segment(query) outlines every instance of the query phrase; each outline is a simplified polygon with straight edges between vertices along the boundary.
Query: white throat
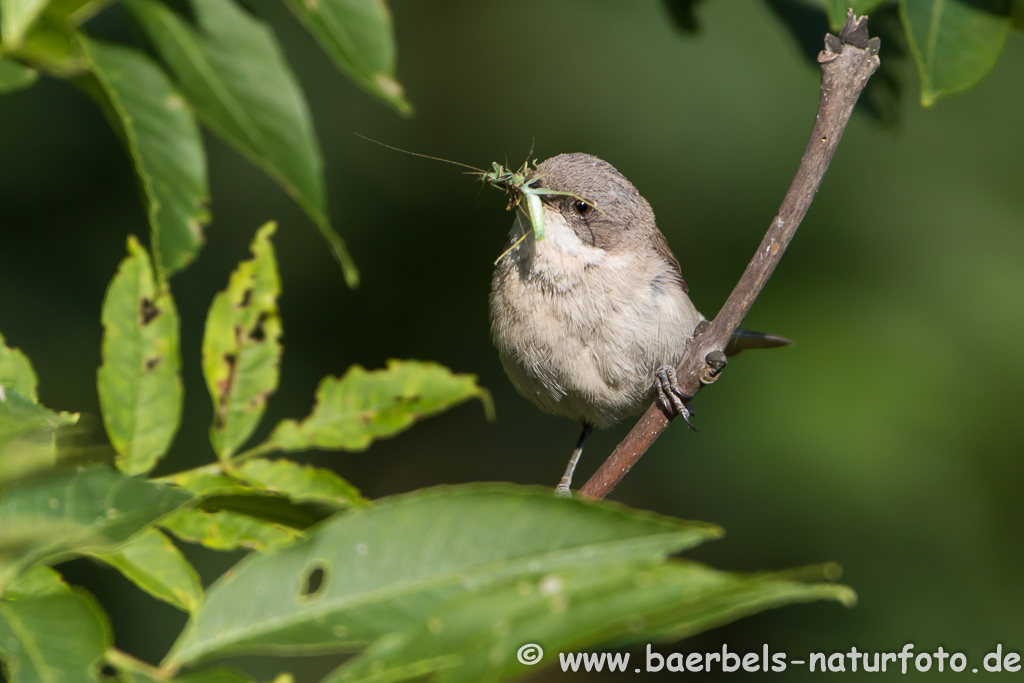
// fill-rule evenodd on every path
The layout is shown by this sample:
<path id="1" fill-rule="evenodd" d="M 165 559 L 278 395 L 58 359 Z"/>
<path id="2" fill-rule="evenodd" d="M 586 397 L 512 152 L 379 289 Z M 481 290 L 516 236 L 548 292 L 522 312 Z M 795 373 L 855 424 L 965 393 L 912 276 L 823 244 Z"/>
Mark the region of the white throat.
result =
<path id="1" fill-rule="evenodd" d="M 605 250 L 584 243 L 568 224 L 561 212 L 545 206 L 543 213 L 545 238 L 539 241 L 534 236 L 529 220 L 520 214 L 513 226 L 511 235 L 514 241 L 521 238 L 525 228 L 529 233 L 523 243 L 509 255 L 536 277 L 559 289 L 570 288 L 578 282 L 587 268 L 605 262 L 609 255 Z"/>

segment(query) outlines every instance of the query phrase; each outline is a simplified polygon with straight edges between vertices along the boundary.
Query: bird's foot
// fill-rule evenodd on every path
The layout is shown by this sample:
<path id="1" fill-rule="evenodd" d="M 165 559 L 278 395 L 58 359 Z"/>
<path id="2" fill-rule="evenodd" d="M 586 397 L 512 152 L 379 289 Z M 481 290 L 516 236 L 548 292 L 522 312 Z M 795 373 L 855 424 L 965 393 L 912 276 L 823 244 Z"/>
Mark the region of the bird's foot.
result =
<path id="1" fill-rule="evenodd" d="M 693 398 L 684 392 L 678 384 L 674 368 L 669 365 L 663 365 L 656 370 L 656 379 L 655 383 L 658 401 L 663 410 L 671 417 L 682 417 L 689 427 L 694 431 L 698 431 L 690 421 L 690 417 L 695 416 L 695 413 L 686 402 Z"/>

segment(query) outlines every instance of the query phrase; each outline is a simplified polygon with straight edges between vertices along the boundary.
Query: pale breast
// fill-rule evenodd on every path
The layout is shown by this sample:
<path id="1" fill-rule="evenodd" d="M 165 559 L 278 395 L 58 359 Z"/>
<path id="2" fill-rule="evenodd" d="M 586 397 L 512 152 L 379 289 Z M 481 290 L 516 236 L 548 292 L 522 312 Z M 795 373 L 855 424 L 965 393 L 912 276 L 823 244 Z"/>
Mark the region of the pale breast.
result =
<path id="1" fill-rule="evenodd" d="M 684 291 L 667 277 L 668 265 L 651 250 L 640 253 L 623 250 L 608 252 L 582 243 L 558 212 L 546 212 L 546 239 L 536 243 L 531 235 L 516 249 L 499 262 L 492 282 L 491 303 L 492 334 L 507 373 L 519 392 L 545 411 L 603 427 L 641 409 L 651 400 L 655 369 L 662 364 L 676 364 L 699 318 Z M 514 239 L 523 233 L 518 221 L 511 232 Z"/>

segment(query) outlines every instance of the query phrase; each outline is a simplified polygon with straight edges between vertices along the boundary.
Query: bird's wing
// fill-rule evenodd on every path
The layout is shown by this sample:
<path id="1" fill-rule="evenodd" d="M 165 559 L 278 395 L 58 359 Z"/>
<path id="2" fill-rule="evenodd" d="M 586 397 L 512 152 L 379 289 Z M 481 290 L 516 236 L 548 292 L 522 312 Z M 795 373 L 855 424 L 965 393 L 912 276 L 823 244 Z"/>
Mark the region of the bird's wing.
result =
<path id="1" fill-rule="evenodd" d="M 652 234 L 652 243 L 655 250 L 670 264 L 673 271 L 677 277 L 680 285 L 684 292 L 688 292 L 689 288 L 684 279 L 681 272 L 681 268 L 678 260 L 672 251 L 663 233 L 659 230 L 655 229 Z"/>
<path id="2" fill-rule="evenodd" d="M 785 337 L 752 331 L 740 328 L 735 332 L 725 350 L 726 356 L 734 356 L 745 350 L 773 348 L 789 345 L 793 342 Z M 682 275 L 680 265 L 678 260 L 672 251 L 663 233 L 656 228 L 652 234 L 652 244 L 655 249 L 670 265 L 672 270 L 684 292 L 688 292 L 689 288 Z M 700 319 L 705 320 L 702 314 Z"/>

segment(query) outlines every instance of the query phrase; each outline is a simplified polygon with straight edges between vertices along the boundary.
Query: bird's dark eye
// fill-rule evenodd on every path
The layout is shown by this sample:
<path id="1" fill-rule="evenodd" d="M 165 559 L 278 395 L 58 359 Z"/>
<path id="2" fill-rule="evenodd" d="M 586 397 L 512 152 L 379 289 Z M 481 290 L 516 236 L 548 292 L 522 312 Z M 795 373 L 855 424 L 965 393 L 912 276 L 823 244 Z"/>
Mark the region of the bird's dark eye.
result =
<path id="1" fill-rule="evenodd" d="M 575 200 L 572 204 L 573 211 L 579 216 L 584 217 L 588 215 L 592 209 L 592 205 L 584 201 L 580 200 Z"/>

